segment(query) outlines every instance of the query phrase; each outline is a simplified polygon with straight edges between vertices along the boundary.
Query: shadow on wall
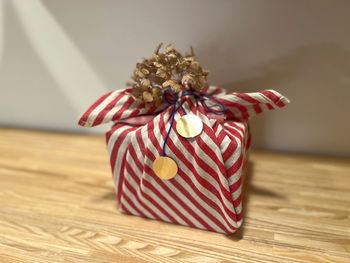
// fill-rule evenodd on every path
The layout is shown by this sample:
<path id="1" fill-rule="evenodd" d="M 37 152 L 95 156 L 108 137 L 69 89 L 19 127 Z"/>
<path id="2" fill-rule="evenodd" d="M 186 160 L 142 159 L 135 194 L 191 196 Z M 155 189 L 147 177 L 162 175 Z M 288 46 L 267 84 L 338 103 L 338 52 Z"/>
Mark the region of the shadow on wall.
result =
<path id="1" fill-rule="evenodd" d="M 2 95 L 0 109 L 0 120 L 2 125 L 33 128 L 38 127 L 45 129 L 64 130 L 73 130 L 78 129 L 77 121 L 79 116 L 83 113 L 82 108 L 86 108 L 91 103 L 110 89 L 105 85 L 79 50 L 60 26 L 53 18 L 40 1 L 29 3 L 14 1 L 3 4 L 4 19 L 3 50 L 0 67 L 0 86 L 6 88 Z M 83 86 L 89 92 L 80 92 Z"/>
<path id="2" fill-rule="evenodd" d="M 72 105 L 67 101 L 57 85 L 41 61 L 39 55 L 34 51 L 22 25 L 12 4 L 8 3 L 3 8 L 4 17 L 3 48 L 3 55 L 1 59 L 0 72 L 0 85 L 2 89 L 0 106 L 1 122 L 6 125 L 19 124 L 25 126 L 35 125 L 35 120 L 38 118 L 44 119 L 50 126 L 50 120 L 49 111 L 43 110 L 52 107 L 60 107 L 56 104 L 59 102 L 61 107 L 74 112 Z M 34 83 L 32 80 L 32 76 L 39 76 Z M 16 105 L 22 105 L 28 109 L 23 112 L 23 108 Z M 37 108 L 38 101 L 40 100 L 41 108 Z M 58 115 L 56 121 L 61 121 Z M 18 112 L 21 112 L 21 116 L 18 116 Z"/>
<path id="3" fill-rule="evenodd" d="M 222 86 L 228 90 L 238 92 L 251 92 L 268 89 L 274 89 L 289 98 L 292 102 L 286 108 L 256 116 L 252 122 L 253 144 L 258 148 L 268 148 L 278 150 L 298 151 L 350 156 L 350 140 L 343 141 L 350 133 L 350 126 L 348 121 L 350 114 L 349 104 L 350 100 L 350 52 L 343 47 L 335 44 L 321 44 L 302 47 L 294 49 L 289 55 L 275 59 L 257 69 L 257 77 L 236 81 Z"/>

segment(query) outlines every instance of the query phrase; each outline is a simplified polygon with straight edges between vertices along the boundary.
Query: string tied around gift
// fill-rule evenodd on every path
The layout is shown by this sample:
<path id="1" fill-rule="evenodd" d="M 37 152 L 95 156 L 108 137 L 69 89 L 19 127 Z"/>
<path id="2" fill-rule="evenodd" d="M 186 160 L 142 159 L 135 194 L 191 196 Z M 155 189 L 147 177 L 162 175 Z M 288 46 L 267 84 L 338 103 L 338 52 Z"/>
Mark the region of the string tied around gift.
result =
<path id="1" fill-rule="evenodd" d="M 166 143 L 173 126 L 176 111 L 178 110 L 177 105 L 180 107 L 184 115 L 178 122 L 177 126 L 180 126 L 180 128 L 176 128 L 181 136 L 188 138 L 194 137 L 202 131 L 203 124 L 199 117 L 194 115 L 188 115 L 181 102 L 181 98 L 188 96 L 192 96 L 200 101 L 204 107 L 205 110 L 212 113 L 216 115 L 223 115 L 227 112 L 224 106 L 220 101 L 215 98 L 200 91 L 191 88 L 187 88 L 189 89 L 184 90 L 179 98 L 175 92 L 170 89 L 166 89 L 164 92 L 164 97 L 167 103 L 174 106 L 173 109 L 170 126 L 165 137 L 162 149 L 162 155 L 166 157 L 165 151 Z M 210 107 L 206 102 L 211 100 L 216 103 Z M 221 109 L 218 111 L 213 109 L 218 105 Z"/>
<path id="2" fill-rule="evenodd" d="M 184 114 L 179 120 L 176 125 L 176 129 L 181 136 L 187 138 L 192 138 L 200 134 L 203 128 L 203 123 L 201 119 L 197 116 L 193 114 L 188 114 L 181 103 L 181 98 L 188 96 L 192 96 L 198 100 L 202 102 L 202 104 L 206 110 L 215 114 L 216 115 L 225 115 L 226 110 L 223 104 L 219 101 L 211 96 L 196 90 L 192 89 L 188 89 L 183 92 L 180 98 L 178 98 L 177 94 L 170 89 L 166 89 L 164 93 L 164 97 L 166 101 L 169 105 L 173 105 L 173 109 L 170 126 L 165 137 L 162 149 L 162 156 L 156 158 L 153 164 L 153 170 L 159 178 L 167 180 L 171 179 L 176 176 L 178 169 L 176 162 L 171 158 L 166 156 L 165 151 L 166 143 L 173 126 L 175 115 L 178 108 L 177 105 L 180 107 Z M 221 107 L 221 111 L 216 111 L 205 102 L 209 100 L 212 100 Z"/>

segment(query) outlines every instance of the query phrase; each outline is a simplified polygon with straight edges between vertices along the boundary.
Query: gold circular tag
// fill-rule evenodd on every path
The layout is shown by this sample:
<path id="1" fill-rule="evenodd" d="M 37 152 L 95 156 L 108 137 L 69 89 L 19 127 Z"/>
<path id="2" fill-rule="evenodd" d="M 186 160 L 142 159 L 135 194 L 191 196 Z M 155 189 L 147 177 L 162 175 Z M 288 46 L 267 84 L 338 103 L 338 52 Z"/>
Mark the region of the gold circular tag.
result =
<path id="1" fill-rule="evenodd" d="M 197 116 L 192 114 L 188 114 L 183 116 L 179 119 L 179 120 L 176 125 L 176 129 L 179 134 L 183 137 L 188 138 L 192 138 L 200 134 L 203 128 L 203 123 L 201 119 Z"/>
<path id="2" fill-rule="evenodd" d="M 169 179 L 173 178 L 177 174 L 178 168 L 177 164 L 176 163 L 173 159 L 170 158 L 165 156 L 161 156 L 156 159 L 153 164 L 153 169 L 155 173 L 159 178 L 168 180 Z"/>

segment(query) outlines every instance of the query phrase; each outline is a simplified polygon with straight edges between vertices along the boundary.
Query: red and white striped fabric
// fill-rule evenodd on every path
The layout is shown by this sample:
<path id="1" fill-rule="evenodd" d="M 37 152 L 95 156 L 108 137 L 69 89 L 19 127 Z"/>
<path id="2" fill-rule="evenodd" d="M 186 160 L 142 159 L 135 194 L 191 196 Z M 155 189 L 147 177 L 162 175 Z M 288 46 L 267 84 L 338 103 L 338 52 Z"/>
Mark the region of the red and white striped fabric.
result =
<path id="1" fill-rule="evenodd" d="M 200 117 L 203 122 L 203 130 L 201 134 L 191 139 L 182 138 L 174 128 L 178 119 L 184 114 L 180 109 L 176 112 L 173 126 L 166 144 L 165 154 L 172 158 L 178 164 L 178 174 L 170 180 L 163 180 L 157 177 L 152 169 L 154 160 L 162 154 L 162 146 L 169 127 L 174 106 L 170 106 L 164 103 L 160 106 L 147 109 L 142 104 L 135 102 L 127 93 L 131 90 L 119 90 L 108 93 L 95 102 L 80 119 L 79 124 L 86 127 L 90 127 L 109 122 L 114 122 L 114 126 L 106 134 L 107 144 L 116 192 L 121 211 L 125 213 L 228 234 L 233 234 L 242 222 L 242 183 L 250 141 L 250 136 L 247 122 L 248 118 L 261 112 L 285 106 L 290 101 L 272 89 L 255 93 L 228 93 L 224 90 L 210 85 L 202 91 L 222 102 L 226 109 L 226 120 L 222 122 L 210 118 L 201 103 L 192 97 L 182 97 L 181 102 L 186 111 L 195 114 Z M 129 122 L 130 118 L 152 114 L 156 116 L 145 124 L 136 125 Z"/>

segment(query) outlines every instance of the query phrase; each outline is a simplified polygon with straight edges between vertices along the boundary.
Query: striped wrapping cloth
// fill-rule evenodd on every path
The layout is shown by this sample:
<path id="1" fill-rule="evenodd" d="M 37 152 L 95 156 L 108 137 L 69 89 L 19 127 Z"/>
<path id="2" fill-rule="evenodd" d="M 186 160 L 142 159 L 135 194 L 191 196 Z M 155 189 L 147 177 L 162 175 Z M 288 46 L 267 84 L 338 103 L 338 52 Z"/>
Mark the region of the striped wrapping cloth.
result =
<path id="1" fill-rule="evenodd" d="M 170 125 L 174 105 L 163 104 L 158 107 L 145 108 L 143 104 L 134 101 L 128 94 L 131 90 L 121 90 L 113 91 L 103 96 L 92 105 L 83 115 L 79 121 L 80 126 L 91 127 L 110 122 L 114 123 L 113 127 L 106 133 L 106 138 L 117 198 L 120 205 L 120 210 L 124 213 L 135 215 L 222 233 L 233 234 L 242 223 L 242 183 L 251 139 L 247 122 L 250 117 L 265 111 L 284 106 L 290 101 L 275 91 L 269 90 L 253 93 L 228 93 L 224 90 L 214 86 L 210 86 L 201 91 L 220 101 L 226 107 L 226 120 L 222 121 L 210 117 L 201 103 L 192 96 L 181 97 L 181 102 L 186 111 L 198 115 L 203 122 L 203 132 L 194 138 L 187 139 L 180 136 L 174 128 L 178 119 L 184 114 L 180 109 L 176 111 L 173 127 L 166 142 L 166 154 L 178 164 L 178 174 L 170 180 L 163 180 L 157 177 L 152 169 L 154 160 L 162 154 L 162 146 Z M 154 115 L 147 123 L 140 122 L 137 118 Z"/>

